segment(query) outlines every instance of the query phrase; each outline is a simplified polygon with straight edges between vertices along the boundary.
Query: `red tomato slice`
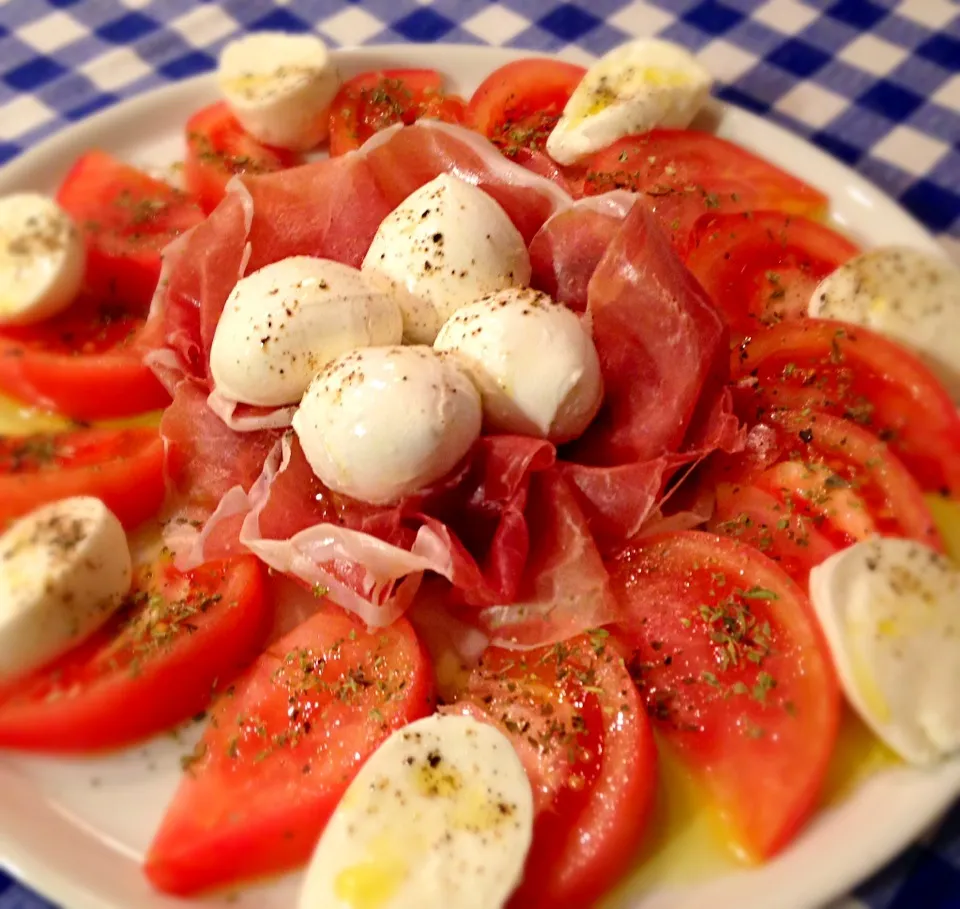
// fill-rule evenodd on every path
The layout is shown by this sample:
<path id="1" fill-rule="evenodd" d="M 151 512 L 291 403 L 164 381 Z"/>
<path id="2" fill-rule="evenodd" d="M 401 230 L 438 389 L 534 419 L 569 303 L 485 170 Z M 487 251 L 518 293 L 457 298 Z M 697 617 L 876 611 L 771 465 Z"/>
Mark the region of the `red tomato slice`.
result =
<path id="1" fill-rule="evenodd" d="M 824 194 L 737 145 L 706 132 L 661 129 L 620 140 L 588 160 L 583 192 L 592 195 L 619 188 L 645 194 L 647 203 L 670 234 L 674 246 L 683 254 L 689 248 L 689 235 L 701 215 L 761 210 L 772 210 L 814 218 L 824 216 L 829 202 Z"/>
<path id="2" fill-rule="evenodd" d="M 583 67 L 550 59 L 534 58 L 509 63 L 490 74 L 475 91 L 467 107 L 466 122 L 489 139 L 510 157 L 522 149 L 542 151 L 568 100 L 586 72 Z"/>
<path id="3" fill-rule="evenodd" d="M 652 807 L 656 783 L 656 750 L 648 719 L 618 650 L 608 643 L 607 631 L 596 631 L 552 647 L 518 653 L 496 649 L 487 650 L 450 712 L 467 712 L 498 726 L 513 742 L 533 784 L 536 811 L 532 844 L 522 882 L 509 903 L 510 909 L 593 905 L 628 868 L 636 855 Z"/>
<path id="4" fill-rule="evenodd" d="M 443 76 L 433 69 L 393 69 L 363 73 L 349 80 L 342 85 L 331 106 L 330 123 L 330 156 L 338 156 L 358 148 L 375 133 L 397 123 L 411 124 L 422 117 L 437 119 L 452 123 L 462 123 L 467 105 L 458 96 L 444 94 L 443 89 Z"/>
<path id="5" fill-rule="evenodd" d="M 95 420 L 125 417 L 166 406 L 171 398 L 143 361 L 149 348 L 143 336 L 144 318 L 100 304 L 92 298 L 77 301 L 67 312 L 36 326 L 0 330 L 0 390 L 18 399 L 78 420 Z"/>
<path id="6" fill-rule="evenodd" d="M 167 729 L 197 714 L 207 706 L 214 686 L 235 676 L 261 648 L 270 627 L 271 611 L 264 590 L 262 569 L 256 558 L 246 557 L 209 563 L 183 575 L 167 559 L 139 568 L 125 606 L 101 631 L 53 664 L 0 691 L 0 746 L 61 753 L 93 751 L 126 745 Z"/>
<path id="7" fill-rule="evenodd" d="M 816 805 L 836 739 L 841 706 L 840 691 L 812 609 L 804 593 L 776 564 L 751 547 L 703 532 L 682 532 L 653 537 L 625 550 L 608 566 L 627 618 L 615 634 L 634 652 L 629 665 L 658 729 L 692 769 L 702 777 L 741 848 L 755 858 L 765 858 L 779 851 L 796 833 Z"/>
<path id="8" fill-rule="evenodd" d="M 735 342 L 759 329 L 786 320 L 806 317 L 810 297 L 820 280 L 859 252 L 859 248 L 837 232 L 806 218 L 775 212 L 762 211 L 700 217 L 693 232 L 687 264 L 716 304 L 727 316 Z"/>
<path id="9" fill-rule="evenodd" d="M 960 416 L 951 399 L 935 377 L 912 353 L 866 329 L 824 319 L 780 324 L 743 342 L 732 356 L 732 374 L 741 379 L 737 392 L 738 404 L 747 420 L 762 420 L 781 409 L 820 410 L 852 420 L 878 436 L 913 474 L 924 491 L 954 496 L 960 494 Z"/>
<path id="10" fill-rule="evenodd" d="M 163 469 L 164 449 L 158 430 L 150 428 L 86 429 L 52 435 L 0 438 L 0 530 L 10 521 L 44 504 L 77 495 L 89 495 L 101 499 L 128 529 L 137 526 L 159 510 L 165 495 Z"/>
<path id="11" fill-rule="evenodd" d="M 318 838 L 349 783 L 367 758 L 393 731 L 431 712 L 433 670 L 409 623 L 402 619 L 382 631 L 366 632 L 342 612 L 330 609 L 315 615 L 269 648 L 216 704 L 209 725 L 145 859 L 147 877 L 161 891 L 184 895 L 297 867 L 309 858 Z"/>
<path id="12" fill-rule="evenodd" d="M 57 201 L 73 218 L 83 233 L 87 249 L 85 285 L 89 293 L 101 303 L 119 304 L 132 310 L 146 312 L 160 275 L 162 249 L 175 237 L 199 223 L 204 216 L 194 199 L 99 150 L 81 155 L 67 175 L 57 194 Z"/>
<path id="13" fill-rule="evenodd" d="M 198 199 L 203 210 L 208 213 L 216 207 L 224 196 L 226 185 L 232 177 L 238 174 L 263 174 L 289 168 L 302 163 L 304 159 L 296 153 L 263 145 L 243 130 L 225 102 L 218 102 L 196 112 L 186 123 L 187 152 L 184 167 L 184 176 L 187 187 Z"/>

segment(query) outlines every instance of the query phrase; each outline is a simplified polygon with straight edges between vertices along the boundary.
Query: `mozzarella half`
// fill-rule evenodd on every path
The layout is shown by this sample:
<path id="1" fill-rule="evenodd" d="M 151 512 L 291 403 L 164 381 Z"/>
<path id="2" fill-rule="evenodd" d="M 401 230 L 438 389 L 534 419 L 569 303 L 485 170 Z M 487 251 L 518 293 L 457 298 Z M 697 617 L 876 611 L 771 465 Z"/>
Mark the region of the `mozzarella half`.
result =
<path id="1" fill-rule="evenodd" d="M 263 31 L 250 34 L 228 44 L 220 56 L 218 74 L 220 88 L 233 114 L 248 133 L 264 144 L 297 151 L 312 149 L 328 137 L 329 109 L 339 87 L 339 75 L 324 42 L 314 35 Z"/>
<path id="2" fill-rule="evenodd" d="M 398 290 L 404 320 L 404 337 L 417 344 L 432 344 L 442 324 L 461 306 L 493 291 L 529 283 L 532 268 L 524 239 L 500 205 L 482 190 L 448 174 L 442 174 L 410 195 L 382 221 L 361 267 Z"/>
<path id="3" fill-rule="evenodd" d="M 960 269 L 945 260 L 905 247 L 883 247 L 868 251 L 850 260 L 821 281 L 811 297 L 808 312 L 813 317 L 846 321 L 867 327 L 913 350 L 939 378 L 956 402 L 960 401 Z"/>
<path id="4" fill-rule="evenodd" d="M 370 347 L 344 355 L 328 365 L 310 385 L 292 421 L 310 468 L 330 489 L 372 504 L 390 504 L 442 478 L 455 467 L 479 437 L 482 419 L 479 395 L 465 372 L 452 359 L 436 354 L 430 347 Z"/>
<path id="5" fill-rule="evenodd" d="M 495 728 L 468 717 L 433 715 L 395 732 L 373 754 L 352 783 L 327 826 L 308 866 L 298 909 L 500 909 L 518 884 L 532 837 L 533 803 L 531 788 L 525 772 L 509 740 Z"/>
<path id="6" fill-rule="evenodd" d="M 647 131 L 656 127 L 687 128 L 708 97 L 712 81 L 709 72 L 685 49 L 673 43 L 655 39 L 639 39 L 627 43 L 609 52 L 593 65 L 570 97 L 556 126 L 548 138 L 546 148 L 550 156 L 560 164 L 569 165 L 608 146 L 622 137 Z"/>
<path id="7" fill-rule="evenodd" d="M 90 497 L 75 497 L 46 505 L 17 520 L 0 538 L 0 679 L 12 678 L 35 669 L 72 648 L 101 626 L 119 607 L 131 584 L 131 559 L 126 536 L 117 518 L 100 500 Z"/>
<path id="8" fill-rule="evenodd" d="M 597 414 L 603 397 L 603 384 L 597 352 L 588 332 L 577 315 L 545 294 L 527 288 L 504 290 L 462 307 L 443 326 L 434 345 L 437 350 L 454 352 L 481 392 L 485 420 L 490 428 L 504 432 L 543 437 L 558 444 L 580 436 Z"/>
<path id="9" fill-rule="evenodd" d="M 907 762 L 926 765 L 960 750 L 960 589 L 960 567 L 922 544 L 903 539 L 874 537 L 836 553 L 812 571 L 810 578 L 811 600 L 827 638 L 841 683 L 851 704 L 875 733 Z"/>
<path id="10" fill-rule="evenodd" d="M 279 261 L 241 279 L 230 294 L 216 328 L 210 354 L 210 368 L 218 392 L 226 398 L 251 405 L 279 406 L 298 402 L 315 374 L 340 354 L 361 347 L 400 343 L 403 324 L 399 307 L 391 292 L 374 287 L 358 270 L 331 260 L 299 256 Z"/>
<path id="11" fill-rule="evenodd" d="M 84 275 L 85 253 L 83 241 L 71 218 L 53 199 L 35 193 L 19 193 L 0 198 L 0 326 L 33 324 L 56 315 L 71 304 L 80 290 Z"/>

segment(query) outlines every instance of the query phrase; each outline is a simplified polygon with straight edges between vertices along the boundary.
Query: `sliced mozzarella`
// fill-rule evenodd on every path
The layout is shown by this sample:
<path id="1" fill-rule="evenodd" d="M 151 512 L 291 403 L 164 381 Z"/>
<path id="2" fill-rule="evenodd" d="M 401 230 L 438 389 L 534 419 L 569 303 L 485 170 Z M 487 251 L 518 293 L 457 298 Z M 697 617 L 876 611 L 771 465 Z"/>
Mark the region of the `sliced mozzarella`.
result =
<path id="1" fill-rule="evenodd" d="M 405 338 L 415 343 L 431 344 L 444 321 L 463 305 L 487 293 L 528 283 L 531 275 L 530 259 L 523 238 L 499 204 L 480 188 L 443 173 L 409 196 L 381 224 L 361 267 L 364 271 L 378 276 L 397 289 L 403 311 Z"/>
<path id="2" fill-rule="evenodd" d="M 388 290 L 375 288 L 358 270 L 331 260 L 299 256 L 281 260 L 241 279 L 230 294 L 216 329 L 210 353 L 211 373 L 219 393 L 226 398 L 250 405 L 279 406 L 298 402 L 313 377 L 331 360 L 343 353 L 361 347 L 400 343 L 402 332 L 402 320 L 398 303 Z"/>
<path id="3" fill-rule="evenodd" d="M 328 823 L 308 868 L 299 902 L 299 909 L 500 909 L 519 882 L 532 837 L 533 801 L 529 780 L 509 740 L 495 728 L 464 716 L 432 715 L 393 733 L 363 766 Z"/>
<path id="4" fill-rule="evenodd" d="M 463 307 L 443 325 L 435 343 L 436 350 L 455 352 L 481 392 L 485 420 L 491 428 L 504 432 L 543 437 L 557 443 L 578 437 L 594 418 L 602 402 L 603 385 L 597 353 L 590 335 L 577 315 L 545 294 L 526 288 L 501 291 Z"/>
<path id="5" fill-rule="evenodd" d="M 813 317 L 846 321 L 864 326 L 887 336 L 916 352 L 937 375 L 956 401 L 960 403 L 960 269 L 945 260 L 905 247 L 888 247 L 874 249 L 855 257 L 821 281 L 811 297 L 808 312 Z"/>
<path id="6" fill-rule="evenodd" d="M 608 146 L 622 137 L 647 131 L 656 127 L 686 128 L 705 102 L 712 83 L 711 75 L 687 50 L 675 44 L 657 39 L 639 39 L 627 43 L 609 52 L 590 68 L 569 99 L 559 120 L 546 143 L 547 152 L 557 162 L 568 165 Z"/>
<path id="7" fill-rule="evenodd" d="M 117 518 L 98 498 L 76 497 L 48 504 L 17 520 L 0 538 L 0 679 L 14 677 L 39 667 L 77 644 L 103 624 L 119 606 L 131 583 L 131 558 L 125 533 Z"/>
<path id="8" fill-rule="evenodd" d="M 0 198 L 0 325 L 23 325 L 36 323 L 57 314 L 69 306 L 79 292 L 84 275 L 85 253 L 83 241 L 71 218 L 53 199 L 35 193 L 20 193 Z"/>
<path id="9" fill-rule="evenodd" d="M 874 537 L 834 554 L 810 573 L 810 597 L 826 636 L 840 680 L 850 703 L 879 737 L 908 762 L 928 764 L 960 750 L 960 578 L 960 567 L 922 544 L 903 539 Z"/>
<path id="10" fill-rule="evenodd" d="M 220 56 L 218 78 L 221 90 L 234 115 L 248 133 L 264 144 L 299 151 L 311 149 L 327 138 L 329 109 L 339 87 L 338 72 L 323 41 L 314 35 L 263 31 L 245 36 L 228 44 Z"/>
<path id="11" fill-rule="evenodd" d="M 362 501 L 378 504 L 392 503 L 442 478 L 463 458 L 479 436 L 482 419 L 479 395 L 465 372 L 452 359 L 436 354 L 430 347 L 391 347 L 365 348 L 340 357 L 328 365 L 310 385 L 292 422 L 310 467 L 329 488 Z"/>

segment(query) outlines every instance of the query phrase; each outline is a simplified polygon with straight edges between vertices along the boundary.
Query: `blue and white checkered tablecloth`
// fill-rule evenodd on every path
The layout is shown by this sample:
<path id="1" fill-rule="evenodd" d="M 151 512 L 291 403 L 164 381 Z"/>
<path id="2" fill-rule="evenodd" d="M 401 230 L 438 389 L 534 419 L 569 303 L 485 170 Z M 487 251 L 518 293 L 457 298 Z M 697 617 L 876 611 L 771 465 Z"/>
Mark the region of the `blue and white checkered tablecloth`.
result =
<path id="1" fill-rule="evenodd" d="M 213 68 L 218 51 L 228 39 L 247 29 L 317 30 L 333 44 L 445 41 L 564 51 L 586 61 L 632 36 L 658 34 L 694 49 L 719 80 L 720 97 L 788 126 L 861 172 L 897 199 L 960 257 L 960 2 L 953 0 L 591 0 L 560 4 L 551 0 L 370 0 L 348 3 L 337 0 L 221 0 L 0 0 L 0 163 L 15 156 L 42 137 L 129 96 Z M 843 909 L 946 909 L 960 906 L 960 807 L 940 829 L 858 890 Z M 0 872 L 0 909 L 46 909 L 49 905 Z"/>

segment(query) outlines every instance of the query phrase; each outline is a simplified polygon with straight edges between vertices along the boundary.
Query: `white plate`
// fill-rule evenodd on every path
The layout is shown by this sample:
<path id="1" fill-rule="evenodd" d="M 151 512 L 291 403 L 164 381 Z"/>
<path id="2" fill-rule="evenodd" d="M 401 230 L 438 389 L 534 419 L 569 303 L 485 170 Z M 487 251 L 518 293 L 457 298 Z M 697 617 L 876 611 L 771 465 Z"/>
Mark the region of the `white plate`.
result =
<path id="1" fill-rule="evenodd" d="M 183 909 L 184 903 L 157 895 L 148 888 L 138 864 L 179 779 L 179 758 L 192 744 L 169 736 L 107 759 L 66 761 L 8 756 L 0 758 L 0 858 L 18 877 L 69 909 Z M 874 776 L 841 804 L 820 813 L 800 838 L 783 855 L 759 869 L 736 871 L 699 884 L 665 884 L 651 893 L 624 893 L 614 903 L 627 909 L 809 909 L 843 893 L 919 836 L 960 795 L 960 761 L 928 773 L 899 768 Z M 77 155 L 91 147 L 102 147 L 136 164 L 163 167 L 181 157 L 182 130 L 187 115 L 217 97 L 214 79 L 202 76 L 137 98 L 68 129 L 0 171 L 0 194 L 25 189 L 52 191 Z M 942 249 L 922 227 L 873 186 L 830 157 L 779 128 L 740 110 L 717 107 L 718 131 L 828 192 L 836 221 L 863 244 L 904 243 L 942 255 Z M 468 95 L 487 73 L 522 54 L 507 50 L 438 45 L 373 48 L 336 53 L 346 75 L 374 68 L 397 66 L 431 66 L 449 75 L 454 89 Z M 240 902 L 266 909 L 288 909 L 294 902 L 296 875 L 240 896 Z M 222 898 L 203 903 L 207 906 L 234 906 L 237 902 Z"/>

